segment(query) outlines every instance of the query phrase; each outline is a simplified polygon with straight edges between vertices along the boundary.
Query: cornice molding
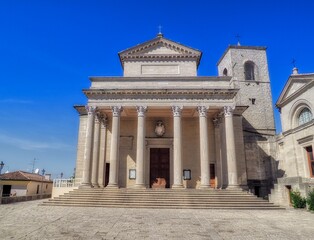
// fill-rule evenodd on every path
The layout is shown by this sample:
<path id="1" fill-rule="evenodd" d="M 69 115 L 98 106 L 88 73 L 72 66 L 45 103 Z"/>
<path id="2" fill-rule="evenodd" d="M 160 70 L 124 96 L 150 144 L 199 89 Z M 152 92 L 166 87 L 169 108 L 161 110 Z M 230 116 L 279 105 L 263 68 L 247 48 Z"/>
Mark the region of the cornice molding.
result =
<path id="1" fill-rule="evenodd" d="M 83 90 L 84 94 L 90 99 L 154 99 L 152 100 L 159 99 L 231 99 L 235 97 L 239 89 L 130 89 L 121 89 L 117 90 L 113 89 L 89 89 L 87 90 Z"/>

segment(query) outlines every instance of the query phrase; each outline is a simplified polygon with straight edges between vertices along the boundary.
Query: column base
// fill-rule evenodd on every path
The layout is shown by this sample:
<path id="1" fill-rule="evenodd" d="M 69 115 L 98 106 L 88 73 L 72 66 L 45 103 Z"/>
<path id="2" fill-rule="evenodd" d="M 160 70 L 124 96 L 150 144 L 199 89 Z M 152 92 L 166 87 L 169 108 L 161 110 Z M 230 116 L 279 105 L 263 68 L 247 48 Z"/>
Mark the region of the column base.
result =
<path id="1" fill-rule="evenodd" d="M 81 186 L 80 184 L 78 188 L 81 189 L 88 188 L 92 188 L 92 185 L 87 183 L 81 183 Z"/>
<path id="2" fill-rule="evenodd" d="M 184 188 L 183 184 L 173 184 L 171 188 L 174 189 L 183 189 Z"/>
<path id="3" fill-rule="evenodd" d="M 118 184 L 109 184 L 105 187 L 107 188 L 114 189 L 118 189 L 119 188 Z"/>
<path id="4" fill-rule="evenodd" d="M 242 190 L 240 186 L 241 185 L 229 185 L 225 188 L 228 190 Z"/>
<path id="5" fill-rule="evenodd" d="M 210 189 L 210 185 L 200 185 L 199 189 Z"/>
<path id="6" fill-rule="evenodd" d="M 99 185 L 99 188 L 104 188 L 106 186 L 103 185 Z"/>
<path id="7" fill-rule="evenodd" d="M 147 188 L 145 184 L 136 184 L 135 183 L 134 188 L 139 189 L 146 189 Z"/>
<path id="8" fill-rule="evenodd" d="M 99 188 L 99 185 L 95 183 L 94 185 L 92 182 L 92 186 L 95 188 Z"/>

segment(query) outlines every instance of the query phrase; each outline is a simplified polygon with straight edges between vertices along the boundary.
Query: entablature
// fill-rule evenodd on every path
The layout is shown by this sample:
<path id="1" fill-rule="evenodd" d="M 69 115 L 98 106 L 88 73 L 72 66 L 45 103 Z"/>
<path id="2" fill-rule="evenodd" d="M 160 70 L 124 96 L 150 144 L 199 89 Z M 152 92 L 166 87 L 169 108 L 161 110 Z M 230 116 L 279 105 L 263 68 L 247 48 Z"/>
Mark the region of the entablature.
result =
<path id="1" fill-rule="evenodd" d="M 236 95 L 239 89 L 225 88 L 227 89 L 90 89 L 82 90 L 88 99 L 96 99 L 100 100 L 113 99 L 134 99 L 132 100 L 141 99 L 149 99 L 153 100 L 172 99 L 194 100 L 211 99 L 222 99 L 227 100 L 233 99 Z"/>

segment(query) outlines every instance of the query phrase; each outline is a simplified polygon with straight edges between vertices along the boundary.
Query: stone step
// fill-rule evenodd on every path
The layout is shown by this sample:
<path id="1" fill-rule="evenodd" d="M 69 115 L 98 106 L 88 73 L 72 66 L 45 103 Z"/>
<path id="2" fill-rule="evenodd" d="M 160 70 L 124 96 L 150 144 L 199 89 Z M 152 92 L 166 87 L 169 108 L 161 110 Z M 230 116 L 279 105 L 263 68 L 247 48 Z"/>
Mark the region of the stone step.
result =
<path id="1" fill-rule="evenodd" d="M 227 205 L 199 205 L 201 204 L 193 205 L 146 205 L 140 204 L 136 205 L 132 204 L 109 204 L 103 205 L 105 204 L 100 204 L 88 203 L 90 204 L 82 203 L 75 203 L 72 202 L 68 203 L 57 203 L 49 204 L 43 203 L 42 206 L 58 206 L 79 207 L 96 207 L 117 208 L 139 208 L 160 209 L 237 209 L 258 210 L 270 210 L 277 209 L 275 210 L 285 209 L 283 208 L 278 207 L 280 206 L 272 205 L 247 205 L 249 204 L 243 205 L 233 205 L 235 204 Z"/>
<path id="2" fill-rule="evenodd" d="M 230 201 L 226 202 L 216 201 L 209 202 L 199 201 L 179 201 L 181 202 L 173 201 L 154 201 L 144 200 L 140 201 L 136 200 L 132 201 L 133 200 L 127 201 L 113 201 L 107 200 L 87 199 L 84 200 L 80 199 L 67 199 L 59 200 L 55 199 L 43 203 L 49 203 L 53 202 L 54 203 L 61 202 L 65 203 L 74 202 L 87 203 L 104 204 L 108 203 L 117 204 L 141 204 L 146 203 L 144 204 L 163 205 L 178 205 L 195 204 L 210 205 L 214 204 L 223 205 L 223 204 L 227 205 L 234 204 L 239 205 L 243 204 L 262 205 L 274 205 L 268 202 L 260 202 L 240 201 Z"/>
<path id="3" fill-rule="evenodd" d="M 200 208 L 243 209 L 279 209 L 279 207 L 265 200 L 259 198 L 249 193 L 239 190 L 191 190 L 187 189 L 181 190 L 164 189 L 162 190 L 140 189 L 92 189 L 77 189 L 69 193 L 47 201 L 43 202 L 42 206 L 85 206 L 108 207 L 121 207 L 148 208 Z"/>
<path id="4" fill-rule="evenodd" d="M 143 198 L 138 197 L 134 197 L 122 196 L 118 197 L 110 196 L 87 197 L 88 196 L 62 196 L 49 200 L 53 200 L 74 199 L 92 199 L 103 200 L 101 199 L 110 200 L 123 200 L 121 201 L 129 200 L 131 199 L 140 201 L 141 200 L 147 200 L 162 201 L 160 200 L 169 201 L 180 201 L 189 200 L 210 201 L 245 201 L 262 202 L 266 202 L 268 201 L 258 198 L 232 198 L 220 197 L 210 198 L 184 197 L 180 198 L 170 197 L 141 197 Z"/>

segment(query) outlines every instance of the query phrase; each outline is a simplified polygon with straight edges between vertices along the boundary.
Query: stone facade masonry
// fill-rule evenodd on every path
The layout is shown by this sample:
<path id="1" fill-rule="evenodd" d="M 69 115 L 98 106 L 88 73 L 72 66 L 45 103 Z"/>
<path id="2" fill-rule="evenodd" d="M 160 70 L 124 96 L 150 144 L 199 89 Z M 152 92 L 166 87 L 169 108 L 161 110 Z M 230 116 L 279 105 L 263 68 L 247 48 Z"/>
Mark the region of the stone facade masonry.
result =
<path id="1" fill-rule="evenodd" d="M 82 179 L 83 175 L 83 168 L 84 152 L 86 141 L 86 133 L 87 119 L 87 115 L 80 115 L 79 120 L 78 142 L 77 149 L 77 156 L 76 165 L 75 178 L 78 179 Z"/>
<path id="2" fill-rule="evenodd" d="M 208 187 L 207 179 L 209 179 L 208 170 L 201 167 L 209 164 L 208 168 L 214 166 L 214 187 L 219 188 L 235 187 L 250 190 L 260 196 L 265 196 L 269 192 L 274 180 L 274 133 L 274 121 L 267 61 L 265 47 L 255 47 L 229 46 L 218 64 L 218 77 L 197 77 L 197 69 L 202 53 L 196 50 L 166 39 L 159 34 L 157 38 L 118 53 L 124 70 L 123 77 L 91 77 L 91 87 L 83 91 L 88 99 L 88 106 L 97 107 L 97 111 L 108 116 L 107 128 L 100 135 L 100 153 L 99 160 L 103 168 L 112 160 L 114 164 L 112 171 L 111 187 L 136 187 L 136 180 L 128 178 L 130 170 L 136 170 L 145 181 L 144 187 L 151 187 L 150 170 L 150 148 L 169 148 L 170 186 L 191 188 Z M 85 160 L 89 157 L 84 155 L 84 150 L 87 140 L 87 115 L 81 114 L 80 119 L 77 158 L 76 177 L 81 179 Z M 244 65 L 247 61 L 254 62 L 255 80 L 245 80 Z M 165 127 L 165 135 L 157 137 L 155 133 L 156 123 L 161 120 Z M 145 122 L 145 128 L 138 126 L 139 116 L 136 110 L 138 106 L 148 108 L 140 120 Z M 191 169 L 191 180 L 182 181 L 181 173 L 183 169 Z M 112 107 L 121 107 L 122 112 L 113 118 Z M 173 108 L 178 109 L 183 108 L 181 117 L 181 111 L 174 113 Z M 98 176 L 99 182 L 109 176 Z M 137 165 L 137 156 L 143 156 L 143 152 L 145 157 L 138 157 L 141 164 Z M 197 111 L 201 107 L 205 112 L 201 113 Z M 141 143 L 142 139 L 145 143 L 144 150 Z M 144 133 L 144 138 L 136 139 Z M 225 77 L 224 69 L 228 69 Z"/>
<path id="3" fill-rule="evenodd" d="M 169 77 L 174 76 L 172 77 L 185 76 L 196 76 L 197 72 L 196 71 L 196 61 L 159 61 L 161 62 L 156 61 L 152 62 L 146 61 L 126 61 L 124 64 L 124 77 Z"/>
<path id="4" fill-rule="evenodd" d="M 233 86 L 239 90 L 235 100 L 238 105 L 248 107 L 243 114 L 243 134 L 248 184 L 249 188 L 258 195 L 265 196 L 268 192 L 275 180 L 275 174 L 274 170 L 275 160 L 274 152 L 272 150 L 274 143 L 270 140 L 275 134 L 275 130 L 272 99 L 266 52 L 266 48 L 261 47 L 229 46 L 223 56 L 218 63 L 218 72 L 219 76 L 225 75 L 227 69 L 227 75 L 232 77 Z M 254 80 L 245 80 L 245 71 L 244 66 L 246 62 L 254 63 Z"/>

